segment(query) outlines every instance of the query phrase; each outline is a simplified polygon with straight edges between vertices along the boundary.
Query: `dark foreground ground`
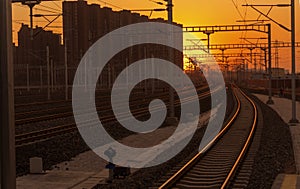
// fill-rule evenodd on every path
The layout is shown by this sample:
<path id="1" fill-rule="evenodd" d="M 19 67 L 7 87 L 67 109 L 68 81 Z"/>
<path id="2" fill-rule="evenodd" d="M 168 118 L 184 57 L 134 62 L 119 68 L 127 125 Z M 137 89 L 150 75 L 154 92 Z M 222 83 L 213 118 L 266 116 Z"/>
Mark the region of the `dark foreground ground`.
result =
<path id="1" fill-rule="evenodd" d="M 261 108 L 263 115 L 264 122 L 260 142 L 260 146 L 256 155 L 253 167 L 254 168 L 251 177 L 248 187 L 249 189 L 266 188 L 271 188 L 275 178 L 280 173 L 295 173 L 296 170 L 293 152 L 292 141 L 290 132 L 289 127 L 274 110 L 256 98 L 252 96 Z"/>

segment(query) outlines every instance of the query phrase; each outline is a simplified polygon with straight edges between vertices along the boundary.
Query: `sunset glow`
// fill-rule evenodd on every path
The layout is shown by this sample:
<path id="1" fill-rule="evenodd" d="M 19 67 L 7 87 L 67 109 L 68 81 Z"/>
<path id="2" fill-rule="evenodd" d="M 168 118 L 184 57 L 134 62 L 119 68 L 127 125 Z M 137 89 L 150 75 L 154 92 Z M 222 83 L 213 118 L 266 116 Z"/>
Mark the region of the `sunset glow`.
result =
<path id="1" fill-rule="evenodd" d="M 213 25 L 240 24 L 244 23 L 235 21 L 245 19 L 247 20 L 266 19 L 249 7 L 241 6 L 244 4 L 266 4 L 287 3 L 287 0 L 282 0 L 266 1 L 262 2 L 257 0 L 226 0 L 222 1 L 218 0 L 203 1 L 191 0 L 173 0 L 174 8 L 174 21 L 180 23 L 184 26 Z M 137 0 L 133 1 L 129 0 L 124 1 L 118 0 L 89 0 L 88 2 L 110 7 L 117 11 L 123 9 L 131 10 L 142 9 L 164 8 L 164 6 L 156 4 L 148 0 Z M 220 44 L 225 43 L 229 44 L 234 43 L 245 43 L 245 41 L 240 38 L 251 37 L 267 37 L 263 34 L 254 32 L 225 32 L 221 33 L 214 33 L 211 37 L 211 44 Z M 17 33 L 20 28 L 21 23 L 29 24 L 29 7 L 19 4 L 13 4 L 13 32 L 14 42 L 17 43 Z M 289 28 L 290 28 L 290 11 L 288 7 L 284 8 L 280 7 L 274 7 L 270 13 L 269 16 L 278 22 Z M 61 13 L 61 2 L 43 2 L 34 8 L 34 14 L 52 14 L 52 15 Z M 272 40 L 285 41 L 290 42 L 290 34 L 281 28 L 274 24 L 272 24 Z M 280 66 L 289 67 L 290 65 L 289 50 L 280 50 Z M 46 29 L 53 30 L 57 33 L 61 33 L 62 29 L 62 15 Z M 155 12 L 143 11 L 138 13 L 153 17 L 154 18 L 161 17 L 166 18 L 167 12 Z M 34 17 L 34 26 L 45 26 L 48 22 L 44 17 Z M 300 16 L 299 2 L 296 0 L 296 18 Z M 299 41 L 300 31 L 300 25 L 297 24 L 296 37 L 296 41 Z M 251 40 L 252 43 L 260 43 L 267 42 L 266 40 Z M 206 38 L 206 35 L 200 33 L 195 34 L 200 38 Z M 268 7 L 264 7 L 259 9 L 264 12 L 268 12 Z M 47 19 L 52 20 L 55 16 L 48 16 Z M 297 59 L 300 58 L 299 52 L 297 52 Z M 296 23 L 300 22 L 296 19 Z"/>

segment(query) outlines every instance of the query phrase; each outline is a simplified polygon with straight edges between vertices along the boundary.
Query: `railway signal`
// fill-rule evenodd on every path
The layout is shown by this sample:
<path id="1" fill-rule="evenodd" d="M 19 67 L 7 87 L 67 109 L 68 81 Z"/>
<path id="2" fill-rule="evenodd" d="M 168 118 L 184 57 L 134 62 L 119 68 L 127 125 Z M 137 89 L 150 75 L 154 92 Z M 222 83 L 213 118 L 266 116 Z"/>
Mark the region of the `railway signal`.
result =
<path id="1" fill-rule="evenodd" d="M 254 31 L 264 33 L 268 35 L 268 46 L 267 44 L 268 49 L 269 69 L 268 68 L 269 76 L 269 98 L 267 102 L 267 104 L 274 104 L 274 102 L 272 99 L 272 91 L 271 82 L 272 78 L 271 73 L 271 67 L 272 63 L 271 56 L 271 47 L 272 49 L 271 42 L 271 24 L 258 24 L 254 25 L 230 25 L 210 26 L 201 26 L 187 27 L 183 27 L 183 31 L 186 32 L 200 32 L 205 33 L 209 31 L 214 32 L 219 32 L 238 31 Z"/>

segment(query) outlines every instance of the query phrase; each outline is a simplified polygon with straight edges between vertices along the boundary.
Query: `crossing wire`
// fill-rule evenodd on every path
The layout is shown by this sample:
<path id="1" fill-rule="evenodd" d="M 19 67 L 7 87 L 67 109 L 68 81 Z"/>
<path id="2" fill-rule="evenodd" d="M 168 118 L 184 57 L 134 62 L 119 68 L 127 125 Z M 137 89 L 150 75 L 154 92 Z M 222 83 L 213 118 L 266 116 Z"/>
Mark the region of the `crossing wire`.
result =
<path id="1" fill-rule="evenodd" d="M 57 8 L 61 10 L 62 9 L 56 2 L 52 1 L 52 2 Z"/>
<path id="2" fill-rule="evenodd" d="M 244 14 L 244 17 L 238 7 L 238 4 L 232 0 L 232 2 L 237 11 L 241 17 L 243 21 L 244 20 L 245 21 L 247 16 L 248 8 L 247 6 Z M 241 38 L 246 38 L 247 34 L 247 31 L 243 31 L 245 32 L 242 32 Z M 245 43 L 245 41 L 241 39 L 240 42 L 241 43 Z M 246 0 L 244 0 L 247 5 L 248 3 L 248 1 Z M 243 49 L 241 49 L 241 53 L 243 53 Z M 245 25 L 245 22 L 244 23 Z"/>
<path id="3" fill-rule="evenodd" d="M 107 2 L 102 0 L 96 0 L 98 1 L 105 4 L 105 5 L 109 5 L 115 8 L 122 10 L 125 10 L 123 8 L 113 4 Z"/>
<path id="4" fill-rule="evenodd" d="M 244 18 L 240 11 L 236 2 L 233 1 L 235 0 L 232 0 L 232 2 L 238 13 L 243 20 L 244 20 Z"/>
<path id="5" fill-rule="evenodd" d="M 58 9 L 51 7 L 45 5 L 39 4 L 39 6 L 50 9 L 54 11 L 57 11 L 61 13 L 63 11 L 60 9 Z"/>

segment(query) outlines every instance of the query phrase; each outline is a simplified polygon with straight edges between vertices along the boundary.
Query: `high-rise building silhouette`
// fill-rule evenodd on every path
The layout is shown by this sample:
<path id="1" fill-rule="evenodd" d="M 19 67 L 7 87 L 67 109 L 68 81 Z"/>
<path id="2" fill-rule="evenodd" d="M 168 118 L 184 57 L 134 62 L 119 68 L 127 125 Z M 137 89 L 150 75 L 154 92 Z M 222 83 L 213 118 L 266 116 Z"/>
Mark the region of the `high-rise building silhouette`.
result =
<path id="1" fill-rule="evenodd" d="M 16 49 L 16 53 L 15 64 L 27 64 L 36 66 L 45 65 L 47 60 L 46 54 L 46 47 L 49 46 L 49 55 L 51 60 L 57 65 L 63 64 L 63 47 L 61 43 L 61 34 L 56 34 L 51 31 L 46 31 L 41 27 L 33 28 L 33 32 L 34 36 L 32 38 L 30 34 L 30 29 L 28 25 L 23 24 L 18 32 L 18 45 Z"/>
<path id="2" fill-rule="evenodd" d="M 98 39 L 111 31 L 126 25 L 141 22 L 146 22 L 150 21 L 155 22 L 168 22 L 165 20 L 160 18 L 156 19 L 150 19 L 146 16 L 131 12 L 127 10 L 118 11 L 114 11 L 110 8 L 101 6 L 97 4 L 89 4 L 85 1 L 80 0 L 76 1 L 63 1 L 63 32 L 64 42 L 67 46 L 68 51 L 67 56 L 69 66 L 77 67 L 81 59 L 90 46 L 98 40 Z M 148 44 L 146 45 L 138 45 L 126 49 L 115 56 L 104 69 L 103 74 L 100 80 L 101 80 L 108 85 L 108 80 L 114 80 L 117 76 L 127 65 L 144 58 L 149 58 L 153 57 L 165 59 L 170 59 L 168 47 L 160 45 L 152 45 Z M 181 52 L 176 51 L 172 53 L 173 55 L 172 62 L 174 62 L 181 68 L 183 68 L 183 56 Z M 75 73 L 70 73 L 71 77 L 73 77 Z M 173 23 L 181 27 L 183 26 L 175 23 Z"/>

